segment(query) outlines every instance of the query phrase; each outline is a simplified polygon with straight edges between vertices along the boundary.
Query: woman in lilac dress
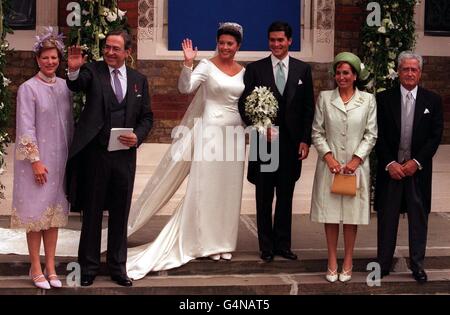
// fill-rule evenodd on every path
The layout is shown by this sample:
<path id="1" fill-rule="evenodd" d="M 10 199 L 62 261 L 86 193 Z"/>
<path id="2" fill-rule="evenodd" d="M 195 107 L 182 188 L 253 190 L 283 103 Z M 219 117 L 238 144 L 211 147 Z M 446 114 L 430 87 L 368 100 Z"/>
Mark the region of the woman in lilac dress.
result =
<path id="1" fill-rule="evenodd" d="M 38 36 L 34 49 L 36 60 L 40 70 L 35 76 L 22 84 L 19 88 L 17 96 L 15 156 L 13 196 L 11 223 L 11 228 L 24 228 L 26 232 L 28 248 L 31 263 L 30 276 L 35 286 L 45 289 L 62 286 L 55 272 L 55 256 L 58 228 L 67 224 L 69 206 L 64 191 L 64 173 L 73 127 L 71 96 L 64 80 L 56 77 L 55 72 L 59 65 L 64 48 L 61 35 L 55 35 L 50 27 L 45 34 Z M 45 268 L 43 273 L 40 261 L 40 250 L 41 240 L 43 240 L 45 253 Z"/>

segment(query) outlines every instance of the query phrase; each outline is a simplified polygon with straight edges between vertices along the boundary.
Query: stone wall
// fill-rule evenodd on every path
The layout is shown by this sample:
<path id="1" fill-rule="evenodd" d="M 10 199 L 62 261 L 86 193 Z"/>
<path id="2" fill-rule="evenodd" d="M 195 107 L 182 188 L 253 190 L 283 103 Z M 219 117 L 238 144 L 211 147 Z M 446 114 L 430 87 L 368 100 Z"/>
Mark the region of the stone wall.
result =
<path id="1" fill-rule="evenodd" d="M 348 1 L 342 0 L 340 1 L 336 1 L 335 20 L 335 54 L 345 51 L 349 51 L 357 54 L 359 49 L 360 28 L 363 20 L 363 13 L 360 6 L 352 4 L 357 1 Z"/>
<path id="2" fill-rule="evenodd" d="M 442 143 L 450 144 L 450 57 L 438 57 L 424 56 L 424 67 L 421 80 L 422 86 L 437 93 L 442 97 L 444 114 L 444 131 Z"/>

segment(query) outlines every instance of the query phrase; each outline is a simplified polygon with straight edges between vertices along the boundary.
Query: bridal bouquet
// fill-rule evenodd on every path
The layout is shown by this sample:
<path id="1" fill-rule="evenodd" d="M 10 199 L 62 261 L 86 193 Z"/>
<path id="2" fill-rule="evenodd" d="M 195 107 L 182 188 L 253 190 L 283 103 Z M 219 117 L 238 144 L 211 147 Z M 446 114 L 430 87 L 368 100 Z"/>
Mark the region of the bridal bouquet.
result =
<path id="1" fill-rule="evenodd" d="M 257 129 L 258 132 L 265 134 L 267 129 L 267 128 L 271 127 L 273 122 L 277 115 L 278 107 L 278 102 L 273 94 L 270 89 L 264 86 L 256 86 L 250 95 L 248 95 L 245 101 L 245 111 L 247 115 L 253 123 L 253 127 Z"/>

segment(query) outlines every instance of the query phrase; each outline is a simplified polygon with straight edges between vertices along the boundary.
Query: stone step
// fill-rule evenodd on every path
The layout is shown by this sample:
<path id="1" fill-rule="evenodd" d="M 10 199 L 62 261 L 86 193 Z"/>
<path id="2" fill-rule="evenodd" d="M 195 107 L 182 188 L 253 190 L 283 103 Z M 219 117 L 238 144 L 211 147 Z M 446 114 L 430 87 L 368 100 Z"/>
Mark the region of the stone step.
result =
<path id="1" fill-rule="evenodd" d="M 328 283 L 324 278 L 323 273 L 296 273 L 231 275 L 189 276 L 148 276 L 143 279 L 134 282 L 132 287 L 122 287 L 115 284 L 107 276 L 99 276 L 91 287 L 68 287 L 63 276 L 61 278 L 66 286 L 60 289 L 42 290 L 34 287 L 27 276 L 0 276 L 0 294 L 17 295 L 118 295 L 132 294 L 136 295 L 140 294 L 151 295 L 295 295 L 338 294 L 342 295 L 355 294 L 450 294 L 450 269 L 444 270 L 428 270 L 429 281 L 425 284 L 419 284 L 413 280 L 409 272 L 392 273 L 389 277 L 382 279 L 378 285 L 369 286 L 367 282 L 367 272 L 355 272 L 351 281 L 346 283 Z"/>
<path id="2" fill-rule="evenodd" d="M 29 260 L 28 256 L 12 255 L 0 255 L 0 294 L 90 295 L 161 294 L 170 295 L 176 301 L 186 295 L 199 295 L 198 299 L 205 298 L 222 298 L 217 295 L 234 295 L 236 299 L 241 295 L 282 295 L 339 294 L 450 294 L 450 233 L 450 213 L 431 214 L 429 221 L 430 228 L 425 261 L 425 265 L 430 281 L 424 285 L 419 285 L 414 281 L 408 268 L 408 237 L 406 219 L 400 221 L 399 232 L 394 261 L 394 273 L 382 280 L 381 286 L 369 287 L 365 281 L 369 273 L 366 269 L 368 264 L 375 260 L 377 249 L 376 216 L 368 226 L 361 226 L 358 230 L 358 239 L 354 253 L 354 276 L 351 282 L 345 284 L 339 283 L 329 284 L 324 278 L 327 262 L 327 250 L 322 224 L 311 224 L 308 215 L 293 215 L 292 249 L 301 259 L 293 262 L 277 256 L 272 263 L 263 263 L 259 257 L 256 230 L 256 219 L 254 215 L 241 215 L 237 248 L 232 260 L 216 262 L 208 259 L 197 259 L 179 268 L 171 270 L 151 273 L 141 280 L 135 281 L 133 287 L 129 288 L 120 287 L 110 280 L 104 254 L 99 275 L 92 287 L 69 287 L 64 280 L 65 287 L 60 290 L 54 289 L 46 291 L 35 288 L 28 277 Z M 170 217 L 163 215 L 156 216 L 140 231 L 132 235 L 129 239 L 129 247 L 141 245 L 155 238 Z M 77 261 L 77 257 L 56 257 L 57 271 L 63 280 L 70 273 L 66 269 L 68 263 Z M 80 218 L 70 217 L 69 227 L 77 229 L 80 225 Z M 342 236 L 338 245 L 338 257 L 344 257 Z M 8 218 L 0 217 L 0 226 L 7 227 Z M 150 300 L 152 305 L 164 302 L 163 298 Z M 345 302 L 353 306 L 353 299 Z M 315 301 L 310 295 L 306 301 Z M 172 306 L 174 301 L 169 299 L 168 303 Z M 139 302 L 150 303 L 147 299 Z M 340 298 L 336 303 L 342 303 Z"/>
<path id="3" fill-rule="evenodd" d="M 156 272 L 150 272 L 147 276 L 198 276 L 231 275 L 245 275 L 254 274 L 269 275 L 283 273 L 287 274 L 310 273 L 318 273 L 326 271 L 327 259 L 300 259 L 295 261 L 289 260 L 276 256 L 274 261 L 270 263 L 263 262 L 255 253 L 245 252 L 239 252 L 234 255 L 232 261 L 213 261 L 208 258 L 202 258 L 194 260 L 178 268 Z M 27 256 L 11 255 L 4 255 L 0 262 L 0 276 L 22 276 L 28 274 L 29 264 Z M 426 257 L 425 269 L 439 270 L 446 269 L 450 269 L 450 256 L 433 256 L 431 257 Z M 74 257 L 57 257 L 56 272 L 61 275 L 67 274 L 74 269 L 68 268 L 68 264 L 78 260 Z M 353 270 L 356 272 L 366 272 L 369 264 L 376 260 L 373 258 L 354 258 L 353 263 L 354 263 Z M 398 257 L 393 260 L 394 271 L 399 272 L 409 272 L 407 259 Z M 103 256 L 101 266 L 99 273 L 100 277 L 110 275 Z M 338 260 L 338 265 L 342 266 L 342 260 Z"/>

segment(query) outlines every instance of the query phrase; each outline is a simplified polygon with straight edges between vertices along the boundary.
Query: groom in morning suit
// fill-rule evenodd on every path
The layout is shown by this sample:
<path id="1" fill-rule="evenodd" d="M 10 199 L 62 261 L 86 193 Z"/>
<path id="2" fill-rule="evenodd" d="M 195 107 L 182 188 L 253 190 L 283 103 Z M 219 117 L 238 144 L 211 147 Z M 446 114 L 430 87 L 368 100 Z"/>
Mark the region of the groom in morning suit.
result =
<path id="1" fill-rule="evenodd" d="M 247 179 L 255 185 L 258 236 L 261 259 L 267 262 L 271 262 L 276 254 L 288 259 L 297 260 L 297 255 L 291 251 L 292 200 L 295 184 L 300 176 L 302 160 L 308 156 L 311 139 L 311 128 L 314 111 L 314 101 L 311 69 L 309 65 L 297 59 L 290 57 L 288 51 L 292 41 L 292 28 L 285 22 L 277 21 L 270 25 L 268 31 L 269 46 L 272 53 L 269 57 L 248 64 L 244 77 L 245 89 L 239 101 L 239 111 L 244 122 L 248 125 L 253 125 L 245 110 L 245 98 L 258 86 L 269 87 L 278 101 L 279 107 L 275 124 L 280 130 L 267 129 L 267 136 L 259 135 L 252 140 L 251 147 L 252 152 L 258 152 L 258 147 L 265 141 L 279 141 L 279 152 L 272 152 L 271 155 L 279 153 L 279 164 L 277 170 L 270 172 L 265 172 L 261 167 L 263 163 L 259 157 L 254 161 L 249 159 Z M 272 225 L 272 203 L 276 192 L 276 200 L 274 220 Z"/>
<path id="2" fill-rule="evenodd" d="M 125 65 L 125 61 L 131 53 L 131 36 L 122 29 L 108 33 L 103 51 L 104 61 L 93 62 L 83 65 L 84 61 L 79 46 L 69 47 L 68 58 L 68 71 L 67 86 L 74 92 L 86 92 L 86 104 L 81 114 L 69 152 L 67 168 L 67 191 L 73 210 L 83 210 L 82 226 L 78 256 L 81 269 L 81 286 L 88 286 L 92 284 L 100 268 L 101 235 L 103 210 L 109 210 L 108 230 L 107 263 L 112 280 L 123 286 L 133 285 L 126 272 L 127 248 L 127 227 L 136 167 L 136 149 L 144 140 L 152 127 L 153 121 L 148 91 L 148 83 L 146 77 Z M 133 132 L 125 132 L 118 137 L 119 141 L 130 149 L 114 151 L 107 151 L 111 128 L 125 128 L 133 128 Z"/>
<path id="3" fill-rule="evenodd" d="M 408 216 L 410 268 L 414 279 L 421 284 L 427 281 L 427 275 L 424 269 L 424 261 L 426 246 L 428 218 L 431 208 L 432 170 L 432 159 L 437 150 L 440 143 L 443 130 L 443 108 L 440 96 L 419 86 L 422 70 L 423 61 L 421 56 L 406 50 L 398 56 L 398 73 L 401 85 L 377 94 L 378 136 L 376 147 L 378 162 L 375 201 L 375 208 L 377 212 L 378 236 L 378 261 L 381 267 L 381 276 L 387 276 L 390 271 L 396 244 L 400 212 L 406 212 Z"/>

